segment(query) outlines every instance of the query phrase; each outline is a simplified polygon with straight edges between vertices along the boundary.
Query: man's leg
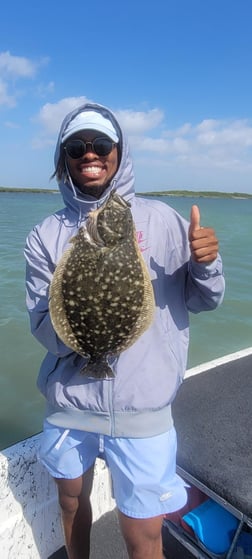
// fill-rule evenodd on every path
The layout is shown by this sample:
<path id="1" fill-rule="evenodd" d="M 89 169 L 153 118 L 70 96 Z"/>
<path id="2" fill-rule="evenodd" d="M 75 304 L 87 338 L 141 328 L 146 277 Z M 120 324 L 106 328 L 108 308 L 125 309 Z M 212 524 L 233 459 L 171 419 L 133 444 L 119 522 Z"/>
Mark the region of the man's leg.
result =
<path id="1" fill-rule="evenodd" d="M 143 519 L 129 518 L 131 517 L 126 516 L 119 511 L 119 520 L 123 536 L 125 540 L 129 556 L 130 559 L 163 559 L 164 556 L 162 550 L 162 537 L 161 533 L 163 518 L 163 516 L 159 516 L 151 518 Z"/>
<path id="2" fill-rule="evenodd" d="M 90 501 L 90 495 L 92 488 L 94 466 L 92 467 L 83 475 L 75 479 L 55 479 L 58 487 L 59 503 L 61 508 L 63 525 L 66 545 L 69 559 L 89 559 L 90 549 L 90 534 L 92 522 L 92 513 Z"/>

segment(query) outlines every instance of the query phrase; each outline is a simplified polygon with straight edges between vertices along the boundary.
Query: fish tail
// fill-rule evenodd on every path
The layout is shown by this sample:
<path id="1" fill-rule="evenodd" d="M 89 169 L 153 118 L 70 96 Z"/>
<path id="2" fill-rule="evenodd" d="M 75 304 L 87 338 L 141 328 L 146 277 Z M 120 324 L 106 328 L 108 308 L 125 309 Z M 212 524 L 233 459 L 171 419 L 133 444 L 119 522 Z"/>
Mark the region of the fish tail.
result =
<path id="1" fill-rule="evenodd" d="M 80 371 L 82 375 L 99 379 L 110 378 L 114 378 L 115 374 L 112 368 L 107 361 L 106 357 L 102 356 L 101 358 L 94 361 L 91 361 L 85 364 Z"/>

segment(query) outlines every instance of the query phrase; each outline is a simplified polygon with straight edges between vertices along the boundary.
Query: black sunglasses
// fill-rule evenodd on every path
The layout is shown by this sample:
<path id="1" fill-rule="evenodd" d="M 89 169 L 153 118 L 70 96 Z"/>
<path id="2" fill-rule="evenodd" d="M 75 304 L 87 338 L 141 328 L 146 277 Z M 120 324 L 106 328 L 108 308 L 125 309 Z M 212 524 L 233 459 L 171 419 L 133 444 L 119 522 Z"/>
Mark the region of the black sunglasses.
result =
<path id="1" fill-rule="evenodd" d="M 100 156 L 107 156 L 111 152 L 115 145 L 113 141 L 108 138 L 100 137 L 101 138 L 96 138 L 92 141 L 85 142 L 78 139 L 67 142 L 64 149 L 69 157 L 73 159 L 77 159 L 83 156 L 87 151 L 87 146 L 91 146 L 93 152 Z"/>

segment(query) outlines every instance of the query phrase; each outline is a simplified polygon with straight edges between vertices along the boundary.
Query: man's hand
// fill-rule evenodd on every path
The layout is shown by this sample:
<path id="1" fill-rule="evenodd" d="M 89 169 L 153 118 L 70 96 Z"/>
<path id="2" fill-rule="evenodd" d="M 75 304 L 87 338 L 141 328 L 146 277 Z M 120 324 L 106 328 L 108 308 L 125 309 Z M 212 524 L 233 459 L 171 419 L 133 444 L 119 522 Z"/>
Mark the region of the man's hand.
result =
<path id="1" fill-rule="evenodd" d="M 214 229 L 207 227 L 200 227 L 200 213 L 199 209 L 197 205 L 193 205 L 191 209 L 190 224 L 188 237 L 189 239 L 191 254 L 193 260 L 199 263 L 209 263 L 215 260 L 217 256 L 218 250 L 218 240 L 216 237 Z"/>

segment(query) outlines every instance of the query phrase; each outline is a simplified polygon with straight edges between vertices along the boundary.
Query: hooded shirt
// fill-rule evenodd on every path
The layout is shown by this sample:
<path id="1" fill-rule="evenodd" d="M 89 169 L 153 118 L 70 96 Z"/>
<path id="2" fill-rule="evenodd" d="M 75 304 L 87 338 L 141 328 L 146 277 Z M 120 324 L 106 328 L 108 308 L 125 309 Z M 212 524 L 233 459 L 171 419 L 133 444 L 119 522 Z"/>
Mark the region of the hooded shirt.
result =
<path id="1" fill-rule="evenodd" d="M 82 193 L 67 174 L 58 184 L 66 207 L 45 219 L 30 232 L 26 242 L 25 255 L 27 263 L 26 284 L 27 294 L 26 298 L 32 333 L 47 351 L 39 372 L 38 385 L 47 402 L 46 418 L 50 423 L 66 428 L 74 428 L 116 437 L 150 437 L 166 431 L 172 426 L 171 404 L 182 381 L 186 369 L 189 338 L 189 312 L 195 313 L 214 309 L 221 303 L 224 293 L 224 280 L 220 255 L 214 262 L 207 265 L 193 261 L 190 257 L 188 234 L 189 223 L 165 203 L 135 195 L 133 166 L 126 137 L 113 113 L 104 106 L 88 103 L 71 112 L 62 123 L 55 152 L 55 169 L 59 159 L 62 136 L 70 121 L 83 110 L 95 110 L 111 120 L 119 139 L 120 162 L 117 172 L 99 200 Z M 137 234 L 137 241 L 151 277 L 156 307 L 153 322 L 134 344 L 115 358 L 113 362 L 114 377 L 102 379 L 91 378 L 80 374 L 83 364 L 83 357 L 75 353 L 60 340 L 52 326 L 48 306 L 48 293 L 54 271 L 70 240 L 85 223 L 88 213 L 101 205 L 112 190 L 116 189 L 117 193 L 130 203 Z"/>

